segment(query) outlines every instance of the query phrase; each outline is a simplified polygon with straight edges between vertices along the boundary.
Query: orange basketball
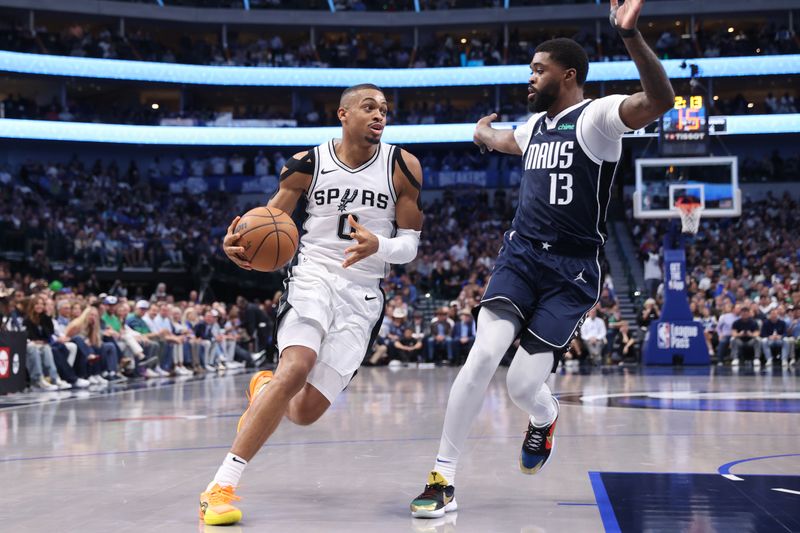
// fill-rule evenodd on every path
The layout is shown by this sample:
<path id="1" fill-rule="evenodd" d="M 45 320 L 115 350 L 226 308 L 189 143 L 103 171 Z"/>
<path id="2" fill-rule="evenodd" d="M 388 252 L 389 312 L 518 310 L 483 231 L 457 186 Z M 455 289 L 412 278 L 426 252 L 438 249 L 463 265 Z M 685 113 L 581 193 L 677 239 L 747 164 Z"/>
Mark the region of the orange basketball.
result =
<path id="1" fill-rule="evenodd" d="M 257 207 L 244 214 L 235 228 L 235 233 L 241 234 L 237 244 L 245 249 L 244 254 L 254 270 L 265 272 L 270 272 L 282 267 L 294 257 L 298 246 L 299 240 L 297 228 L 290 216 L 279 209 L 267 207 Z"/>

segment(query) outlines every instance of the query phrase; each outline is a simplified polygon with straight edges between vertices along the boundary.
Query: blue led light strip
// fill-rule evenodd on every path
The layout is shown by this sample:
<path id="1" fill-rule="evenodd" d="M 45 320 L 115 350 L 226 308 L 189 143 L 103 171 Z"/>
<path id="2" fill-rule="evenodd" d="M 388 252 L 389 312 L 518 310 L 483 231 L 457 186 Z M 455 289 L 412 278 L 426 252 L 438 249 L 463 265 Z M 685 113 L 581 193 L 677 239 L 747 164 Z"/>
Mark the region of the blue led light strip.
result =
<path id="1" fill-rule="evenodd" d="M 295 68 L 209 66 L 59 56 L 0 51 L 0 71 L 45 75 L 207 85 L 254 86 L 344 87 L 367 82 L 388 88 L 525 84 L 530 74 L 528 65 L 412 69 L 346 69 L 299 67 Z M 794 55 L 693 59 L 684 63 L 698 65 L 701 77 L 726 77 L 800 74 L 800 54 Z M 639 76 L 633 61 L 591 63 L 588 81 L 638 80 Z M 690 77 L 690 68 L 681 68 L 682 60 L 664 60 L 664 65 L 670 78 L 677 79 Z"/>
<path id="2" fill-rule="evenodd" d="M 63 122 L 35 120 L 0 119 L 0 138 L 38 140 L 163 145 L 252 146 L 313 146 L 341 135 L 341 127 L 276 128 L 144 126 Z M 417 125 L 389 125 L 383 137 L 384 141 L 395 144 L 472 142 L 474 123 L 464 124 Z M 796 114 L 735 116 L 726 117 L 727 135 L 800 133 L 800 113 Z M 516 124 L 507 123 L 496 126 L 505 129 L 512 128 Z"/>

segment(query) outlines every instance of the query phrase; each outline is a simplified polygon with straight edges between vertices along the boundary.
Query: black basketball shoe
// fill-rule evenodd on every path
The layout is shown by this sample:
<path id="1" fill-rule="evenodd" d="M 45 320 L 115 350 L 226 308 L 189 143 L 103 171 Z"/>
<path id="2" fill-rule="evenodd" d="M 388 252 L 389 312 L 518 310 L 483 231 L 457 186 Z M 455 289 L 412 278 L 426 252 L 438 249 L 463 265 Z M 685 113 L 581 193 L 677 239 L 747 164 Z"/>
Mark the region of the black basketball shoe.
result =
<path id="1" fill-rule="evenodd" d="M 412 513 L 412 517 L 419 518 L 438 518 L 444 516 L 446 512 L 457 511 L 457 504 L 454 497 L 454 486 L 448 485 L 447 480 L 436 471 L 431 471 L 428 477 L 427 483 L 424 491 L 411 502 L 410 506 Z"/>
<path id="2" fill-rule="evenodd" d="M 558 414 L 555 419 L 551 424 L 541 427 L 536 427 L 529 421 L 528 429 L 521 450 L 519 461 L 520 470 L 525 474 L 532 475 L 540 471 L 548 461 L 554 448 L 554 436 L 556 424 L 558 418 Z"/>

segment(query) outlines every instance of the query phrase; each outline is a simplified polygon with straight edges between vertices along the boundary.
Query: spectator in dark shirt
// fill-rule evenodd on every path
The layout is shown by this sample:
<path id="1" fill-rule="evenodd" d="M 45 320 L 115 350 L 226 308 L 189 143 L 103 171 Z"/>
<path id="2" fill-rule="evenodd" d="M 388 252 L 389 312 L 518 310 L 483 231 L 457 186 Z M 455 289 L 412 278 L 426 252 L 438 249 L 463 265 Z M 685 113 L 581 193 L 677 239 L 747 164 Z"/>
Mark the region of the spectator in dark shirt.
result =
<path id="1" fill-rule="evenodd" d="M 460 311 L 459 316 L 459 320 L 455 325 L 452 331 L 452 336 L 454 348 L 451 351 L 456 359 L 450 362 L 459 365 L 464 363 L 475 339 L 476 326 L 470 310 L 465 308 Z"/>
<path id="2" fill-rule="evenodd" d="M 449 310 L 448 307 L 442 307 L 437 310 L 436 315 L 430 326 L 430 335 L 428 339 L 428 362 L 441 363 L 441 353 L 444 349 L 448 361 L 452 361 L 452 342 L 451 333 L 453 325 L 448 317 Z"/>
<path id="3" fill-rule="evenodd" d="M 69 384 L 60 379 L 57 370 L 54 360 L 53 352 L 49 344 L 53 331 L 52 321 L 45 315 L 45 303 L 43 298 L 38 295 L 29 300 L 24 320 L 24 327 L 27 334 L 27 350 L 26 365 L 32 386 L 38 389 L 47 391 L 72 388 Z M 49 382 L 44 378 L 49 378 Z"/>
<path id="4" fill-rule="evenodd" d="M 396 348 L 396 343 L 402 339 L 406 325 L 407 312 L 402 308 L 394 308 L 392 315 L 392 320 L 390 324 L 387 336 L 389 355 L 390 360 L 401 360 L 408 363 L 408 361 L 403 359 L 403 356 L 408 354 L 398 352 Z"/>
<path id="5" fill-rule="evenodd" d="M 761 329 L 761 336 L 762 350 L 766 360 L 766 366 L 771 366 L 773 358 L 773 349 L 779 348 L 781 352 L 781 356 L 782 366 L 786 367 L 789 363 L 789 358 L 791 343 L 786 337 L 786 323 L 778 317 L 778 309 L 772 309 L 769 313 L 768 320 L 765 320 Z"/>
<path id="6" fill-rule="evenodd" d="M 642 310 L 638 318 L 638 324 L 642 330 L 647 331 L 651 323 L 659 319 L 660 312 L 655 300 L 652 298 L 648 298 L 645 302 Z"/>
<path id="7" fill-rule="evenodd" d="M 412 331 L 414 338 L 419 340 L 425 345 L 427 340 L 428 330 L 424 322 L 424 314 L 420 311 L 415 311 L 413 314 L 413 319 L 411 325 Z"/>
<path id="8" fill-rule="evenodd" d="M 613 353 L 615 358 L 619 359 L 621 364 L 625 362 L 638 362 L 638 350 L 636 344 L 636 340 L 629 328 L 628 323 L 624 321 L 619 324 L 618 333 L 614 339 Z"/>
<path id="9" fill-rule="evenodd" d="M 404 327 L 402 336 L 392 344 L 397 356 L 403 363 L 416 362 L 420 362 L 422 352 L 423 344 L 420 340 L 414 338 L 413 331 L 410 327 Z"/>
<path id="10" fill-rule="evenodd" d="M 732 326 L 732 339 L 731 346 L 733 359 L 732 366 L 739 366 L 741 353 L 744 347 L 752 348 L 753 352 L 753 362 L 754 366 L 760 366 L 761 362 L 760 350 L 761 344 L 759 341 L 759 328 L 758 323 L 752 318 L 751 309 L 747 306 L 742 306 L 739 319 L 734 322 Z"/>
<path id="11" fill-rule="evenodd" d="M 272 332 L 274 328 L 272 320 L 262 308 L 255 303 L 249 302 L 242 295 L 237 298 L 237 305 L 240 310 L 240 316 L 242 316 L 242 326 L 250 337 L 256 340 L 255 347 L 255 351 L 259 351 L 264 350 L 270 347 L 272 342 Z"/>

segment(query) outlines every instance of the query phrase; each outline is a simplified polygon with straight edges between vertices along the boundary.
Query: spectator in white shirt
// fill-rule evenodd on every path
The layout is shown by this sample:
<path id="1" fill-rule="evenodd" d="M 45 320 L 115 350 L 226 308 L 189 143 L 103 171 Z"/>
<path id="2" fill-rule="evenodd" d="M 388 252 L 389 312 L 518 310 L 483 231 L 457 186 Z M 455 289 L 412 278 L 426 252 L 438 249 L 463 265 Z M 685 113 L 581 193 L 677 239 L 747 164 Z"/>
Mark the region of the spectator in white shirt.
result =
<path id="1" fill-rule="evenodd" d="M 602 360 L 602 352 L 606 341 L 607 329 L 604 320 L 598 317 L 596 307 L 593 307 L 589 312 L 580 329 L 580 335 L 583 342 L 587 349 L 592 360 L 595 365 L 601 364 Z"/>
<path id="2" fill-rule="evenodd" d="M 466 238 L 461 238 L 456 244 L 452 245 L 449 251 L 451 256 L 453 260 L 458 262 L 466 260 L 468 255 L 467 240 Z"/>
<path id="3" fill-rule="evenodd" d="M 237 175 L 242 175 L 244 172 L 245 159 L 238 154 L 234 154 L 229 160 L 229 164 L 232 174 Z"/>
<path id="4" fill-rule="evenodd" d="M 224 175 L 226 172 L 226 161 L 224 157 L 216 156 L 211 158 L 210 162 L 211 166 L 211 174 L 217 176 Z"/>
<path id="5" fill-rule="evenodd" d="M 267 176 L 269 173 L 269 161 L 263 152 L 263 150 L 259 150 L 255 158 L 254 165 L 254 170 L 255 176 L 260 177 Z"/>
<path id="6" fill-rule="evenodd" d="M 644 278 L 648 297 L 655 298 L 657 295 L 658 290 L 663 278 L 660 263 L 660 256 L 654 246 L 645 252 L 643 258 L 644 263 L 643 267 L 644 273 Z"/>

